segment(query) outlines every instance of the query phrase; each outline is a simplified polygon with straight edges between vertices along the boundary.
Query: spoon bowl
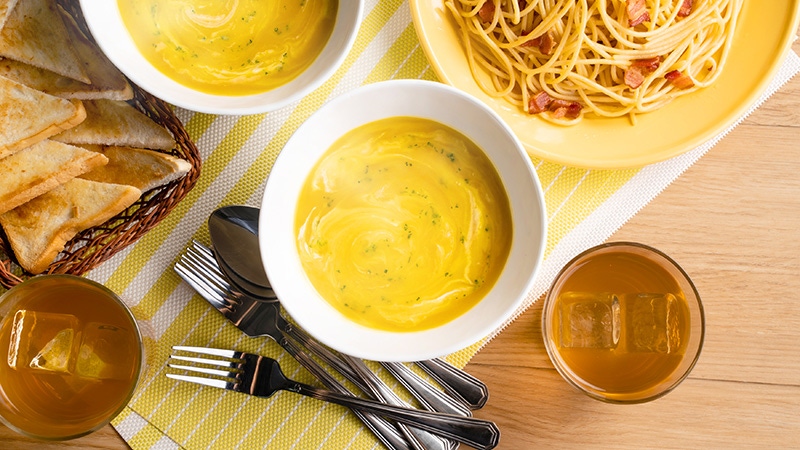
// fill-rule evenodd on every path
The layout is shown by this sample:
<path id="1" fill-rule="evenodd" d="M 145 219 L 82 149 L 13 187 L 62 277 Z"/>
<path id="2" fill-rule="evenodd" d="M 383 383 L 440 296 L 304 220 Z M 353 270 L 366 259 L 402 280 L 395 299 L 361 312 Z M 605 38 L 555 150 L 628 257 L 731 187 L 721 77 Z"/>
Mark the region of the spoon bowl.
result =
<path id="1" fill-rule="evenodd" d="M 248 294 L 258 298 L 274 300 L 276 297 L 264 270 L 258 244 L 258 231 L 259 209 L 245 206 L 227 206 L 215 210 L 208 219 L 208 225 L 214 249 L 215 258 L 220 268 L 231 281 Z"/>

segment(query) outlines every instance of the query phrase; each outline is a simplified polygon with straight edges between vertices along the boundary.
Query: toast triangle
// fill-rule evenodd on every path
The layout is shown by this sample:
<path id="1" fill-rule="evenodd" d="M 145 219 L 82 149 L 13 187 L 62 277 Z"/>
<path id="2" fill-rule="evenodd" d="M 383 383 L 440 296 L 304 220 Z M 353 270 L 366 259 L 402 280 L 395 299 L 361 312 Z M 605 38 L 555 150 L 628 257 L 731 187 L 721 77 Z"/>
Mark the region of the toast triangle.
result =
<path id="1" fill-rule="evenodd" d="M 0 111 L 0 158 L 4 158 L 18 151 L 80 123 L 86 118 L 86 112 L 81 101 L 64 99 L 46 94 L 6 78 L 0 76 L 0 100 L 2 104 Z"/>
<path id="2" fill-rule="evenodd" d="M 53 140 L 74 145 L 92 144 L 109 145 L 164 150 L 172 150 L 176 144 L 174 139 L 170 133 L 131 105 L 123 101 L 99 99 L 85 101 L 84 106 L 86 110 L 87 117 L 82 123 L 53 137 Z"/>
<path id="3" fill-rule="evenodd" d="M 137 188 L 130 186 L 97 182 L 75 178 L 16 208 L 0 215 L 0 224 L 4 230 L 19 264 L 30 273 L 37 274 L 45 271 L 63 249 L 66 243 L 81 231 L 101 224 L 123 211 L 137 200 L 142 193 Z"/>
<path id="4" fill-rule="evenodd" d="M 52 71 L 61 75 L 87 83 L 91 83 L 71 45 L 66 27 L 58 10 L 54 0 L 25 0 L 19 2 L 10 13 L 4 26 L 0 31 L 0 56 L 24 62 L 31 65 Z"/>
<path id="5" fill-rule="evenodd" d="M 79 175 L 108 162 L 107 158 L 99 153 L 49 140 L 45 140 L 5 158 L 0 161 L 0 197 L 0 213 L 10 210 L 34 198 Z"/>
<path id="6" fill-rule="evenodd" d="M 188 161 L 163 153 L 151 150 L 137 148 L 113 146 L 85 146 L 84 148 L 101 153 L 108 158 L 108 164 L 101 166 L 81 175 L 80 178 L 101 182 L 124 184 L 134 186 L 145 192 L 185 176 L 193 167 Z"/>

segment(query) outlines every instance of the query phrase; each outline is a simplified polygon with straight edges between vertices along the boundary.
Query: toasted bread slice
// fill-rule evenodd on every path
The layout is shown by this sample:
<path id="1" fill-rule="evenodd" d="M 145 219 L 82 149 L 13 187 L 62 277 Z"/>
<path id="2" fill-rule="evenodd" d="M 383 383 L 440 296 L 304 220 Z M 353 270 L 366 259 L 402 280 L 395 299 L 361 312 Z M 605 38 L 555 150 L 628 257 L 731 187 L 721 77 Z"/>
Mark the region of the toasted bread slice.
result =
<path id="1" fill-rule="evenodd" d="M 84 106 L 87 112 L 87 118 L 79 125 L 54 136 L 53 140 L 75 145 L 92 144 L 121 146 L 152 149 L 169 150 L 175 148 L 175 141 L 169 132 L 132 106 L 122 101 L 100 99 L 84 101 Z"/>
<path id="2" fill-rule="evenodd" d="M 91 83 L 70 43 L 66 27 L 56 6 L 55 0 L 26 0 L 18 3 L 11 12 L 4 26 L 0 32 L 0 56 L 20 61 L 87 83 Z"/>
<path id="3" fill-rule="evenodd" d="M 51 95 L 67 99 L 77 99 L 82 100 L 97 99 L 130 100 L 133 96 L 132 88 L 126 79 L 122 78 L 121 83 L 110 79 L 106 80 L 104 75 L 93 77 L 96 81 L 92 84 L 88 84 L 62 76 L 53 72 L 10 59 L 0 57 L 0 76 L 4 77 Z"/>
<path id="4" fill-rule="evenodd" d="M 140 197 L 141 191 L 131 186 L 103 183 L 75 178 L 42 195 L 12 210 L 0 215 L 0 223 L 7 236 L 19 264 L 27 271 L 36 274 L 43 272 L 55 259 L 68 241 L 78 233 L 84 230 L 101 224 L 123 211 Z"/>
<path id="5" fill-rule="evenodd" d="M 85 119 L 86 112 L 80 100 L 68 100 L 48 95 L 8 79 L 0 77 L 0 159 L 69 128 L 74 127 Z"/>
<path id="6" fill-rule="evenodd" d="M 166 154 L 151 150 L 128 147 L 110 146 L 85 146 L 84 148 L 101 153 L 108 158 L 108 164 L 96 168 L 80 176 L 81 178 L 100 182 L 123 184 L 134 186 L 144 192 L 183 177 L 191 170 L 192 166 L 188 161 Z"/>
<path id="7" fill-rule="evenodd" d="M 99 153 L 49 140 L 45 140 L 5 158 L 0 161 L 0 194 L 0 214 L 16 207 L 34 198 L 79 175 L 108 162 L 107 158 Z"/>
<path id="8" fill-rule="evenodd" d="M 128 100 L 133 98 L 133 90 L 125 77 L 107 58 L 92 41 L 85 36 L 71 16 L 67 15 L 62 15 L 73 47 L 91 82 L 88 84 L 24 62 L 6 58 L 0 58 L 0 75 L 41 91 L 58 97 L 83 100 L 103 98 L 117 100 Z"/>
<path id="9" fill-rule="evenodd" d="M 2 29 L 6 22 L 8 17 L 15 6 L 18 0 L 0 0 L 0 29 Z"/>
<path id="10" fill-rule="evenodd" d="M 91 81 L 91 85 L 82 85 L 90 88 L 77 91 L 68 96 L 65 86 L 61 88 L 61 92 L 65 94 L 65 98 L 77 98 L 82 100 L 97 99 L 101 98 L 115 100 L 128 100 L 133 98 L 133 90 L 127 79 L 111 62 L 99 48 L 79 28 L 72 16 L 67 15 L 63 17 L 71 42 L 86 73 Z"/>

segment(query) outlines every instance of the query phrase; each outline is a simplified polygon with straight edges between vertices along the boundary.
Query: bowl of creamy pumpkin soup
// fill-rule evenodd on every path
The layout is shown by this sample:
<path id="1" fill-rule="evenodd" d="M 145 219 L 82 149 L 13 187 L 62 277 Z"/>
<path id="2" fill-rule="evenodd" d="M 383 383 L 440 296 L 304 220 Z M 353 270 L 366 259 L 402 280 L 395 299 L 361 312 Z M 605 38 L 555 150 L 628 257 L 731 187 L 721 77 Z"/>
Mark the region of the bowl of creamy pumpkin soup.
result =
<path id="1" fill-rule="evenodd" d="M 359 27 L 363 6 L 363 0 L 220 0 L 80 0 L 81 8 L 91 33 L 109 59 L 135 84 L 169 103 L 195 111 L 217 114 L 250 114 L 274 110 L 299 100 L 326 81 L 340 66 L 353 44 Z"/>
<path id="2" fill-rule="evenodd" d="M 260 250 L 267 275 L 284 308 L 298 324 L 322 342 L 339 351 L 368 360 L 411 361 L 441 356 L 474 344 L 499 327 L 514 314 L 528 292 L 542 260 L 546 234 L 546 217 L 542 190 L 531 162 L 515 135 L 495 113 L 470 95 L 441 83 L 418 80 L 395 80 L 367 85 L 333 99 L 305 121 L 289 139 L 270 172 L 263 197 L 259 230 Z"/>

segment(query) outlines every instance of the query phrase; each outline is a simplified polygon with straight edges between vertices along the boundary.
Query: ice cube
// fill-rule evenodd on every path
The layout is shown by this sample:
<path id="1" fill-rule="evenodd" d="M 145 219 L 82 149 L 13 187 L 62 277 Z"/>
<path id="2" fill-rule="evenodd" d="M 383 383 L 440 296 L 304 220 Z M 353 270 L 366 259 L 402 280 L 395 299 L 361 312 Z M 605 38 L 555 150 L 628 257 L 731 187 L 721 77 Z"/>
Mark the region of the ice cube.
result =
<path id="1" fill-rule="evenodd" d="M 60 331 L 43 347 L 31 361 L 29 366 L 34 369 L 38 369 L 68 373 L 69 371 L 69 365 L 74 338 L 75 333 L 74 329 L 68 328 Z"/>
<path id="2" fill-rule="evenodd" d="M 36 370 L 69 373 L 71 369 L 71 363 L 74 357 L 76 332 L 78 325 L 77 317 L 67 314 L 49 313 L 26 310 L 20 310 L 15 313 L 7 357 L 9 366 L 16 369 L 26 367 Z"/>
<path id="3" fill-rule="evenodd" d="M 559 301 L 560 307 L 560 346 L 567 348 L 598 348 L 611 349 L 616 348 L 620 338 L 620 309 L 619 300 L 616 295 L 609 293 L 566 292 L 560 295 Z"/>
<path id="4" fill-rule="evenodd" d="M 84 378 L 93 379 L 107 379 L 124 380 L 130 378 L 135 367 L 132 363 L 136 358 L 136 354 L 139 350 L 136 340 L 136 336 L 131 330 L 111 325 L 95 322 L 90 322 L 83 329 L 81 343 L 77 358 L 76 374 Z"/>
<path id="5" fill-rule="evenodd" d="M 629 311 L 626 311 L 629 331 L 628 344 L 630 351 L 643 352 L 652 352 L 665 354 L 677 351 L 680 347 L 680 331 L 678 327 L 678 299 L 672 294 L 643 293 L 634 295 L 628 305 Z"/>

